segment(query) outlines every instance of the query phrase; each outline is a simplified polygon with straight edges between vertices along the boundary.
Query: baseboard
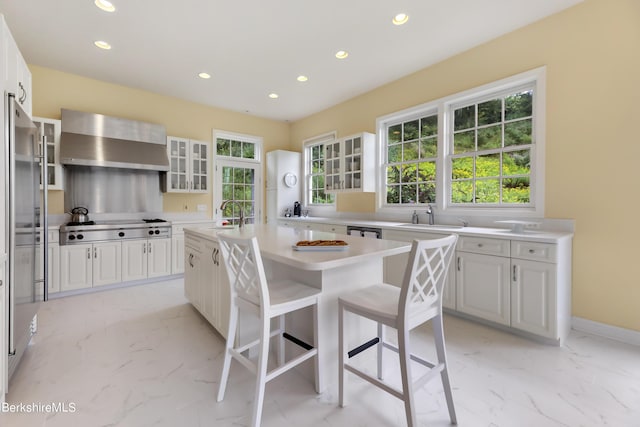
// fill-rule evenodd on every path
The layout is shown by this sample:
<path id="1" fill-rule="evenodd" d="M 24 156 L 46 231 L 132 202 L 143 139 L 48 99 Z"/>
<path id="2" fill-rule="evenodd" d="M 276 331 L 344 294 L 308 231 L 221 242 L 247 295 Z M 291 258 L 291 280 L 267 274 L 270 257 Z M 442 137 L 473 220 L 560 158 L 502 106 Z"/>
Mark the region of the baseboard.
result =
<path id="1" fill-rule="evenodd" d="M 630 344 L 640 346 L 640 332 L 597 322 L 577 317 L 572 317 L 572 329 L 615 340 Z"/>

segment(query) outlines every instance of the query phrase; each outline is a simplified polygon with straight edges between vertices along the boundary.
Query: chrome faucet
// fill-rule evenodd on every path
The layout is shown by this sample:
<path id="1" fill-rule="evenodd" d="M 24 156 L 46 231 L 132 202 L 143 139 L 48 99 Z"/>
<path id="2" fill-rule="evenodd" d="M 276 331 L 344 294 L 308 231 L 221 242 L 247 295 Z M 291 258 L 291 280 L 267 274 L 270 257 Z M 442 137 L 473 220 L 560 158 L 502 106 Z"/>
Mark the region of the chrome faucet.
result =
<path id="1" fill-rule="evenodd" d="M 428 203 L 426 213 L 428 216 L 428 224 L 430 225 L 434 225 L 435 222 L 433 208 L 430 203 L 429 205 Z"/>
<path id="2" fill-rule="evenodd" d="M 220 207 L 221 211 L 225 209 L 229 203 L 233 203 L 234 204 L 238 207 L 240 215 L 239 224 L 239 228 L 242 229 L 244 225 L 245 220 L 244 218 L 244 214 L 242 206 L 240 203 L 234 200 L 227 200 L 223 201 Z"/>

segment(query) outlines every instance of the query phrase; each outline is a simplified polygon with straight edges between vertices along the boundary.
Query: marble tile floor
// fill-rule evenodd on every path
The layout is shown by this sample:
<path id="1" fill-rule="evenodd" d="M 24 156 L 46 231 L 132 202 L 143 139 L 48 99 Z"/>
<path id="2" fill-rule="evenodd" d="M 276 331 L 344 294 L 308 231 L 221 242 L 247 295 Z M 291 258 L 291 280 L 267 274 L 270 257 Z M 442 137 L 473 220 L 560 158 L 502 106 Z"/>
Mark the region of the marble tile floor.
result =
<path id="1" fill-rule="evenodd" d="M 184 298 L 182 280 L 174 280 L 53 300 L 43 305 L 39 315 L 39 329 L 10 385 L 7 401 L 11 405 L 60 403 L 73 404 L 74 412 L 0 412 L 0 427 L 54 426 L 220 426 L 249 426 L 254 383 L 253 376 L 245 369 L 234 363 L 224 402 L 215 401 L 222 360 L 223 340 Z M 445 326 L 453 393 L 460 426 L 586 426 L 640 426 L 640 347 L 574 332 L 562 348 L 544 345 L 448 315 Z M 402 402 L 350 374 L 348 387 L 349 406 L 339 409 L 335 393 L 315 394 L 310 381 L 294 370 L 267 384 L 262 426 L 350 426 L 406 426 Z M 436 380 L 417 392 L 419 426 L 443 426 L 450 425 L 441 384 Z M 419 328 L 415 336 L 416 345 L 431 355 L 430 326 Z M 393 376 L 397 365 L 390 356 L 386 365 L 389 378 Z"/>

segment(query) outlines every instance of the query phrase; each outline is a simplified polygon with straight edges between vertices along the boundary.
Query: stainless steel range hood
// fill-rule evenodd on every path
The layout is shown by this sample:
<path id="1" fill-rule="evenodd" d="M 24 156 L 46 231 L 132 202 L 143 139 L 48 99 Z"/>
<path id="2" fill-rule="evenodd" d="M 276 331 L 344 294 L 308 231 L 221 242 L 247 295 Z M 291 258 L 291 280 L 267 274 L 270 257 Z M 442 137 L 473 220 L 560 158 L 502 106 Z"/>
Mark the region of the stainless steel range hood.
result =
<path id="1" fill-rule="evenodd" d="M 62 109 L 62 130 L 60 152 L 60 163 L 67 165 L 76 165 L 163 171 L 169 171 L 169 162 L 166 150 L 166 129 L 161 125 L 141 122 L 97 114 Z"/>

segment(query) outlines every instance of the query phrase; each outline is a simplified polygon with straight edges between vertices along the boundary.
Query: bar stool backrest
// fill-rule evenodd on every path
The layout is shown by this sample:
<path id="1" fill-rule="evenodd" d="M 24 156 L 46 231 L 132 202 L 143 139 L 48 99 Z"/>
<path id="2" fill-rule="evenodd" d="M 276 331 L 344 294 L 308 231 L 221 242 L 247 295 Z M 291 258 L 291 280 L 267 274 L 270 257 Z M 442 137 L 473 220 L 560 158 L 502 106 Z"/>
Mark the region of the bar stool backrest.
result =
<path id="1" fill-rule="evenodd" d="M 239 299 L 254 305 L 262 309 L 268 309 L 269 296 L 266 277 L 264 271 L 263 264 L 256 237 L 246 238 L 239 238 L 230 236 L 223 234 L 218 234 L 218 239 L 225 262 L 230 284 L 232 299 Z"/>
<path id="2" fill-rule="evenodd" d="M 448 271 L 453 255 L 458 236 L 454 234 L 444 238 L 427 240 L 414 240 L 412 246 L 399 300 L 398 314 L 400 322 L 404 322 L 410 329 L 414 326 L 425 322 L 441 312 L 442 306 L 442 294 Z"/>

